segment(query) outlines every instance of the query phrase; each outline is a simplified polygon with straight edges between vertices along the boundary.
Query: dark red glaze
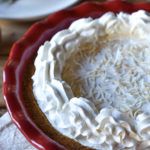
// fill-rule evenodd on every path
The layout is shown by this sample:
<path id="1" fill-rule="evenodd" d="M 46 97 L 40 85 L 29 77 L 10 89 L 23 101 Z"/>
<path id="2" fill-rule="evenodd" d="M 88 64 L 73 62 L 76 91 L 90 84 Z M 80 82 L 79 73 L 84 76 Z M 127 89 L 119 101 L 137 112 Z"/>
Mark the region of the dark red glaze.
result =
<path id="1" fill-rule="evenodd" d="M 37 126 L 32 120 L 24 104 L 24 100 L 22 94 L 22 84 L 24 71 L 28 61 L 37 51 L 40 45 L 42 45 L 46 40 L 50 40 L 53 35 L 60 30 L 68 28 L 73 21 L 83 17 L 87 17 L 98 18 L 106 12 L 111 11 L 115 13 L 119 13 L 121 11 L 131 13 L 141 9 L 145 10 L 150 12 L 150 3 L 143 2 L 141 3 L 130 3 L 117 0 L 110 1 L 99 3 L 86 2 L 79 5 L 74 8 L 70 9 L 63 10 L 55 13 L 46 19 L 33 25 L 23 37 L 14 44 L 11 50 L 10 55 L 6 64 L 4 68 L 3 75 L 3 90 L 4 98 L 6 105 L 8 111 L 13 121 L 19 129 L 24 135 L 28 140 L 33 145 L 40 150 L 65 150 L 65 148 L 51 139 L 46 135 Z"/>

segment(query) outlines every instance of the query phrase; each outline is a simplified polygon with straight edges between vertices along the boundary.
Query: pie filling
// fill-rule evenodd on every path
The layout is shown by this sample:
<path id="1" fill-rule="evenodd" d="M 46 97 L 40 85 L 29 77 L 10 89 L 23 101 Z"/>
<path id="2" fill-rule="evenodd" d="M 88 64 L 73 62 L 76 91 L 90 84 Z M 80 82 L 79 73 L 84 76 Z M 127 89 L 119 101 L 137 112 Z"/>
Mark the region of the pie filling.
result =
<path id="1" fill-rule="evenodd" d="M 116 15 L 110 12 L 97 19 L 87 18 L 80 19 L 72 23 L 70 27 L 57 33 L 54 37 L 39 48 L 37 56 L 35 60 L 35 72 L 32 78 L 33 80 L 33 92 L 40 108 L 50 122 L 57 131 L 70 138 L 71 138 L 85 146 L 97 149 L 103 149 L 107 150 L 118 149 L 146 149 L 150 148 L 150 17 L 147 12 L 140 10 L 130 15 L 122 12 Z"/>

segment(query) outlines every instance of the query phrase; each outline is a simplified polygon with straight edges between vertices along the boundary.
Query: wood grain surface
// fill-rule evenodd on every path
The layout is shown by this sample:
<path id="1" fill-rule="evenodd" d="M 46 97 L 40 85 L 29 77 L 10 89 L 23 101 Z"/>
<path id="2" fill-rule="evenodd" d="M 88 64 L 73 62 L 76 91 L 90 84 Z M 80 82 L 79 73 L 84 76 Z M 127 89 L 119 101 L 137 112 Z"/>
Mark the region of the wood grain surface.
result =
<path id="1" fill-rule="evenodd" d="M 3 98 L 3 92 L 2 94 L 3 89 L 2 91 L 3 85 L 2 87 L 3 83 L 3 72 L 2 74 L 3 70 L 3 67 L 6 62 L 8 58 L 8 56 L 0 56 L 0 107 L 5 107 L 5 106 Z"/>

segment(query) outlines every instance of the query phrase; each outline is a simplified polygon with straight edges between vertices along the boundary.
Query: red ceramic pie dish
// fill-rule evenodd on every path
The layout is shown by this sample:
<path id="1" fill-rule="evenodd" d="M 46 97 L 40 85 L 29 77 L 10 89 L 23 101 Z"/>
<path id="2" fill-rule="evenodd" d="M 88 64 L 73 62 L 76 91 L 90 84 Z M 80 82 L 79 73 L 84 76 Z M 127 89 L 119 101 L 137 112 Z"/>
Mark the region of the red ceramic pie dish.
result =
<path id="1" fill-rule="evenodd" d="M 29 114 L 28 110 L 25 105 L 24 102 L 22 86 L 23 82 L 23 77 L 27 64 L 34 54 L 35 55 L 40 45 L 42 45 L 45 41 L 50 40 L 53 35 L 60 30 L 68 28 L 71 23 L 75 20 L 82 18 L 92 17 L 93 18 L 98 18 L 106 12 L 111 11 L 115 13 L 119 13 L 121 11 L 131 13 L 141 9 L 150 12 L 150 3 L 142 2 L 144 3 L 128 3 L 128 2 L 113 0 L 115 1 L 109 1 L 101 3 L 86 2 L 79 5 L 74 8 L 60 11 L 53 14 L 45 20 L 44 20 L 33 25 L 23 37 L 14 44 L 11 50 L 10 55 L 6 64 L 4 68 L 3 75 L 3 91 L 5 103 L 12 120 L 28 140 L 32 144 L 37 148 L 41 150 L 61 150 L 65 149 L 64 147 L 54 141 L 49 137 L 34 123 L 32 118 Z"/>

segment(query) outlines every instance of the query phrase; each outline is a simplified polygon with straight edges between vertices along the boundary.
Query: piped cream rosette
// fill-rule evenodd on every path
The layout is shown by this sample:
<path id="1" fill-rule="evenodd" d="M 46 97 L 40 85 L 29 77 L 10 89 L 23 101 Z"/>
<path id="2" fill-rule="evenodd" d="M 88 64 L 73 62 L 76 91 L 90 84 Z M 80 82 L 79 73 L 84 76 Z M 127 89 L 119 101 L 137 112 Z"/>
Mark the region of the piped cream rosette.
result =
<path id="1" fill-rule="evenodd" d="M 39 48 L 35 63 L 35 72 L 33 76 L 33 91 L 38 104 L 40 108 L 46 116 L 49 121 L 60 133 L 73 139 L 85 146 L 102 150 L 120 150 L 122 149 L 141 150 L 150 148 L 150 16 L 146 12 L 141 10 L 130 15 L 122 12 L 117 15 L 109 12 L 97 19 L 88 18 L 80 19 L 72 23 L 70 27 L 57 33 L 54 37 Z"/>

